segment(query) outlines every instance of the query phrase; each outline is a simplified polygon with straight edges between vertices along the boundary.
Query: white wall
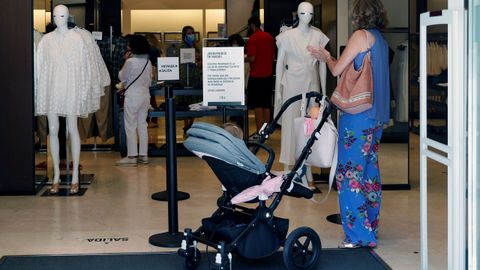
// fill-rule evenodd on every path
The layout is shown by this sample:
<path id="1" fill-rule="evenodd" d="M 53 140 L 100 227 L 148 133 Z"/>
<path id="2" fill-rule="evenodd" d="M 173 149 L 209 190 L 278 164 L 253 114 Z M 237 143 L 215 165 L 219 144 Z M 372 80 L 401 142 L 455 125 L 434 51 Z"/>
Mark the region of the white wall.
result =
<path id="1" fill-rule="evenodd" d="M 144 0 L 140 1 L 136 0 L 122 0 L 122 32 L 125 34 L 129 33 L 133 33 L 132 28 L 132 24 L 131 11 L 134 10 L 202 10 L 211 9 L 224 9 L 224 0 L 197 0 L 193 1 L 177 0 L 164 0 L 160 1 L 156 0 Z M 193 25 L 196 31 L 202 30 L 201 35 L 205 27 L 203 22 L 197 26 Z M 177 21 L 175 13 L 169 13 L 168 18 Z M 183 26 L 189 24 L 185 21 L 180 28 L 174 31 L 180 31 Z"/>
<path id="2" fill-rule="evenodd" d="M 131 10 L 131 33 L 138 32 L 179 32 L 186 25 L 190 25 L 194 27 L 196 31 L 203 32 L 203 10 L 199 9 L 191 9 L 187 10 Z"/>
<path id="3" fill-rule="evenodd" d="M 384 6 L 387 11 L 387 15 L 389 22 L 388 26 L 387 27 L 391 28 L 396 27 L 396 28 L 400 27 L 407 28 L 408 26 L 408 18 L 409 14 L 408 5 L 408 1 L 406 0 L 384 0 L 382 1 L 384 5 Z"/>
<path id="4" fill-rule="evenodd" d="M 248 20 L 251 16 L 251 12 L 254 0 L 241 0 L 243 1 L 235 0 L 226 0 L 227 8 L 226 6 L 227 12 L 227 35 L 230 35 L 234 33 L 238 32 L 248 24 Z"/>
<path id="5" fill-rule="evenodd" d="M 337 55 L 341 55 L 339 50 L 340 46 L 346 45 L 347 41 L 348 41 L 349 31 L 350 20 L 349 17 L 349 1 L 347 0 L 338 0 L 337 3 L 337 43 L 338 48 Z"/>

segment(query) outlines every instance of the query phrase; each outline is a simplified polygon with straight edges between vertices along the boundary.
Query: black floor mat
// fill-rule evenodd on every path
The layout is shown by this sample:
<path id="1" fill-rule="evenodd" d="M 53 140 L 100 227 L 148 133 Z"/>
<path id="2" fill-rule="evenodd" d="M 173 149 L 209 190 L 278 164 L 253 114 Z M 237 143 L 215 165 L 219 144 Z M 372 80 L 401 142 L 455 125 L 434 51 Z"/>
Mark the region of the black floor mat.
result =
<path id="1" fill-rule="evenodd" d="M 117 254 L 75 255 L 57 255 L 35 256 L 5 256 L 0 261 L 0 270 L 85 270 L 89 269 L 102 270 L 162 270 L 185 269 L 185 262 L 183 258 L 174 253 L 140 253 L 136 254 Z M 346 250 L 338 249 L 326 249 L 322 250 L 320 261 L 316 269 L 327 269 L 331 270 L 340 269 L 370 270 L 383 269 L 391 269 L 388 265 L 379 258 L 373 250 L 363 249 Z M 283 264 L 282 253 L 278 253 L 265 259 L 257 260 L 247 260 L 235 257 L 233 260 L 233 270 L 274 270 L 285 269 Z M 205 270 L 209 269 L 209 261 L 203 252 L 201 263 L 199 270 Z M 210 263 L 213 264 L 214 260 L 214 253 L 209 253 Z"/>

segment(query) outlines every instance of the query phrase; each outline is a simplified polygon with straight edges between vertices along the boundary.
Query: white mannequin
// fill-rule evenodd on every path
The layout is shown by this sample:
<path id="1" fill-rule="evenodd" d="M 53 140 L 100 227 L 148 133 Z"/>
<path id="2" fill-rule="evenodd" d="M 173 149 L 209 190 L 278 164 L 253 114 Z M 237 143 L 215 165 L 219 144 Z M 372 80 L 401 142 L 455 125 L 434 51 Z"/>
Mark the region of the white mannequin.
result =
<path id="1" fill-rule="evenodd" d="M 79 189 L 79 173 L 78 171 L 80 155 L 80 138 L 77 126 L 77 116 L 73 115 L 66 116 L 67 130 L 70 137 L 73 166 L 72 171 L 72 185 L 70 189 L 70 193 L 77 193 Z M 50 137 L 50 145 L 54 171 L 54 176 L 52 188 L 50 190 L 51 193 L 57 193 L 60 178 L 59 157 L 59 142 L 58 137 L 59 123 L 58 114 L 52 113 L 48 113 L 48 121 Z M 55 31 L 61 35 L 65 35 L 69 31 L 68 26 L 69 11 L 67 7 L 63 5 L 57 5 L 53 11 L 53 18 L 57 27 Z"/>
<path id="2" fill-rule="evenodd" d="M 313 5 L 308 2 L 303 2 L 299 4 L 297 11 L 299 20 L 298 27 L 284 32 L 277 36 L 277 40 L 278 52 L 276 70 L 275 95 L 275 116 L 282 104 L 291 97 L 305 92 L 314 91 L 319 91 L 320 87 L 323 93 L 326 93 L 326 66 L 325 62 L 319 62 L 311 57 L 306 47 L 312 45 L 324 47 L 328 43 L 329 39 L 318 29 L 310 25 L 313 15 Z M 293 165 L 295 161 L 295 147 L 293 127 L 293 119 L 300 116 L 300 102 L 296 102 L 289 107 L 282 117 L 282 134 L 280 162 L 284 164 L 285 171 L 289 171 L 289 165 Z M 308 166 L 306 175 L 309 182 L 313 181 L 310 165 Z"/>

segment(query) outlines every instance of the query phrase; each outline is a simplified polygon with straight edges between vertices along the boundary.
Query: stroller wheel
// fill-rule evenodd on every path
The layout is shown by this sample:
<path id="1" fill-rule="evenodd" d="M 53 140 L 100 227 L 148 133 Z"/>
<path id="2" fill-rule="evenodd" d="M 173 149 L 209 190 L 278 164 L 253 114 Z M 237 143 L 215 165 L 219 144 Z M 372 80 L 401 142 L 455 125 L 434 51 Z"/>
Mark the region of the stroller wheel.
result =
<path id="1" fill-rule="evenodd" d="M 185 262 L 186 269 L 192 270 L 197 268 L 200 264 L 201 256 L 200 250 L 197 248 L 189 247 L 186 255 Z"/>
<path id="2" fill-rule="evenodd" d="M 321 249 L 321 242 L 319 237 L 317 233 L 312 229 L 308 227 L 300 227 L 291 232 L 287 238 L 285 242 L 284 247 L 283 257 L 285 266 L 289 270 L 301 270 L 311 269 L 315 267 L 320 257 Z"/>

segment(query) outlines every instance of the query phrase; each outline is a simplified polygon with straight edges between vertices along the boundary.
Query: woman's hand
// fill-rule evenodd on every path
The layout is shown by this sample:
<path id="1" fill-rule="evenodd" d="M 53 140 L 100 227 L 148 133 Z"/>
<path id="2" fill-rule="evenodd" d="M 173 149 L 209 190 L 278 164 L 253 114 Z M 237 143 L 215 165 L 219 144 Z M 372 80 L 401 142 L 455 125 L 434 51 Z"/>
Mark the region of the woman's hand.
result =
<path id="1" fill-rule="evenodd" d="M 307 50 L 310 52 L 311 56 L 319 60 L 319 61 L 326 62 L 329 57 L 331 57 L 329 52 L 325 49 L 322 47 L 317 47 L 309 45 L 308 47 L 307 45 Z"/>

